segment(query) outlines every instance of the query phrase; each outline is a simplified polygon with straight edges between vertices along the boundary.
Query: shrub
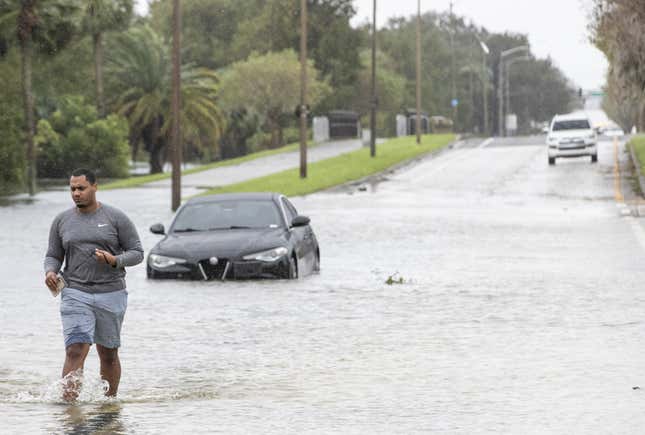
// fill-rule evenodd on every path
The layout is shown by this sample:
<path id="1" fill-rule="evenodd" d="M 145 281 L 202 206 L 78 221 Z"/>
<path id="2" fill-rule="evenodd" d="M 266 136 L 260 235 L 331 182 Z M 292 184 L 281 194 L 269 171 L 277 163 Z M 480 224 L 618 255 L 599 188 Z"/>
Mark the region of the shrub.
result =
<path id="1" fill-rule="evenodd" d="M 48 120 L 40 120 L 37 125 L 36 144 L 38 148 L 38 172 L 41 177 L 58 178 L 67 177 L 72 170 L 78 167 L 86 167 L 94 169 L 101 177 L 126 177 L 128 173 L 129 148 L 128 141 L 128 123 L 124 117 L 112 114 L 104 119 L 98 119 L 95 107 L 86 104 L 81 96 L 67 96 L 61 100 L 58 108 Z"/>

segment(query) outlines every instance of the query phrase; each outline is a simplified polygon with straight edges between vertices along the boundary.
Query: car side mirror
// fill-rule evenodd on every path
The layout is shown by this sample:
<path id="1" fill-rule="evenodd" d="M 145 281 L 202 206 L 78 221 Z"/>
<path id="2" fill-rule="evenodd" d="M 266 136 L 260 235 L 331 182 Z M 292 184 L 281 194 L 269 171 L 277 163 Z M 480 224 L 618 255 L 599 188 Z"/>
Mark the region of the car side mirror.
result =
<path id="1" fill-rule="evenodd" d="M 306 216 L 299 215 L 295 217 L 294 217 L 291 223 L 291 227 L 300 227 L 304 226 L 309 225 L 310 222 L 310 218 Z"/>
<path id="2" fill-rule="evenodd" d="M 150 228 L 150 231 L 155 234 L 165 235 L 165 230 L 164 225 L 160 223 L 155 223 L 157 224 L 153 224 Z"/>

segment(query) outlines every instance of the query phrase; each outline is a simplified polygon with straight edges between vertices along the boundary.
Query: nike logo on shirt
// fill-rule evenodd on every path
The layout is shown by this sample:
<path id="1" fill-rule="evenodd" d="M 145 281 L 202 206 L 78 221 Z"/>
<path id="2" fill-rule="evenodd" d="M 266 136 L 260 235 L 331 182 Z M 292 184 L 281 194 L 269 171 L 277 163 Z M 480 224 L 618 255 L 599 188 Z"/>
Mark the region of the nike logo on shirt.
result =
<path id="1" fill-rule="evenodd" d="M 108 225 L 109 224 L 98 224 L 98 227 L 104 227 Z"/>

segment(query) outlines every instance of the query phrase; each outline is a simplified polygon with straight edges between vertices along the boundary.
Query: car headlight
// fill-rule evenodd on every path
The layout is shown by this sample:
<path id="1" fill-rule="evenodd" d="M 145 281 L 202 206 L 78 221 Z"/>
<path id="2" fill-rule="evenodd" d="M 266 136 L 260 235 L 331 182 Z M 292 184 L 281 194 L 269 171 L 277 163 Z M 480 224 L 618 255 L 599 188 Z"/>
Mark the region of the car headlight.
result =
<path id="1" fill-rule="evenodd" d="M 177 258 L 160 255 L 154 254 L 149 254 L 149 262 L 153 267 L 160 268 L 164 268 L 180 264 L 186 263 L 186 260 L 184 259 Z"/>
<path id="2" fill-rule="evenodd" d="M 284 256 L 288 253 L 288 249 L 285 247 L 278 247 L 272 249 L 259 252 L 247 255 L 242 258 L 245 260 L 254 260 L 259 261 L 270 262 L 275 261 Z"/>
<path id="3" fill-rule="evenodd" d="M 556 138 L 551 137 L 547 137 L 547 144 L 551 145 L 552 144 L 557 144 L 558 142 Z"/>

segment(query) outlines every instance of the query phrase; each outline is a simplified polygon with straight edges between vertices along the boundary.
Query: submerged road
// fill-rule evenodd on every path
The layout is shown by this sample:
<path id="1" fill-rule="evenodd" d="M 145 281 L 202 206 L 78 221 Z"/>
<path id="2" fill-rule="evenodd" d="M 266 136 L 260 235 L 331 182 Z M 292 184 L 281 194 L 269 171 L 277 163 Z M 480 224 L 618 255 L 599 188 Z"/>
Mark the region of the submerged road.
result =
<path id="1" fill-rule="evenodd" d="M 435 433 L 458 434 L 501 433 L 642 433 L 645 426 L 645 292 L 645 232 L 642 219 L 634 216 L 641 205 L 630 190 L 627 160 L 622 143 L 601 142 L 597 165 L 584 158 L 557 161 L 557 166 L 548 166 L 545 147 L 539 139 L 520 138 L 488 141 L 469 141 L 397 172 L 363 190 L 350 187 L 293 199 L 300 212 L 310 216 L 321 245 L 322 273 L 296 281 L 208 282 L 147 281 L 143 265 L 132 269 L 128 274 L 130 297 L 121 350 L 123 369 L 119 401 L 106 403 L 101 399 L 95 350 L 89 356 L 82 404 L 74 407 L 57 404 L 56 383 L 63 357 L 58 305 L 42 284 L 41 262 L 50 219 L 70 202 L 65 192 L 43 192 L 32 202 L 2 208 L 0 247 L 8 258 L 0 267 L 5 283 L 0 308 L 3 332 L 0 337 L 0 426 L 10 433 L 59 433 L 98 430 L 128 433 Z M 125 209 L 137 224 L 147 250 L 158 240 L 146 227 L 158 221 L 168 224 L 167 197 L 144 188 L 124 191 L 99 192 L 99 199 Z M 386 285 L 389 276 L 403 279 L 403 284 Z"/>

